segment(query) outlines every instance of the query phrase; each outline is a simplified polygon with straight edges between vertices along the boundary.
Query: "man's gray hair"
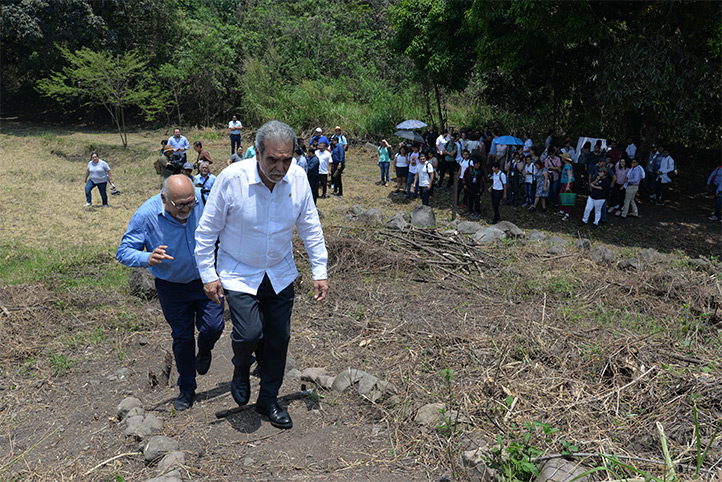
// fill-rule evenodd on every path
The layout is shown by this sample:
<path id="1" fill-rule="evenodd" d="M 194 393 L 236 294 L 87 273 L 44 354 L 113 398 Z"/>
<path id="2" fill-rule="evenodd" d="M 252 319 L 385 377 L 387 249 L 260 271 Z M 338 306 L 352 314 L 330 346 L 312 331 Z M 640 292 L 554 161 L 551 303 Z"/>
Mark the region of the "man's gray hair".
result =
<path id="1" fill-rule="evenodd" d="M 255 146 L 258 158 L 262 157 L 262 154 L 265 148 L 265 142 L 268 140 L 283 143 L 291 143 L 295 149 L 296 143 L 296 136 L 294 130 L 288 125 L 275 119 L 266 123 L 258 129 L 255 139 Z"/>

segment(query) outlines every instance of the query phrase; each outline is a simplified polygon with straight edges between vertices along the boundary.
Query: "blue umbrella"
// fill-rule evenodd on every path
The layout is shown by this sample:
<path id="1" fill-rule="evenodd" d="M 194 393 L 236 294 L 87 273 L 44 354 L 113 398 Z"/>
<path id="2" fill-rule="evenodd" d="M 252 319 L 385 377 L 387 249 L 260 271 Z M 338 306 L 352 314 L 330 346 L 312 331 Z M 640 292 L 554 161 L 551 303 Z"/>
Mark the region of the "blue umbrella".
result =
<path id="1" fill-rule="evenodd" d="M 506 136 L 502 136 L 495 139 L 495 144 L 510 145 L 524 145 L 524 141 L 518 138 L 513 136 L 508 135 Z"/>
<path id="2" fill-rule="evenodd" d="M 427 127 L 427 124 L 421 121 L 411 119 L 409 120 L 404 121 L 395 127 L 398 129 L 402 129 L 406 130 L 411 129 L 416 129 L 420 128 Z"/>

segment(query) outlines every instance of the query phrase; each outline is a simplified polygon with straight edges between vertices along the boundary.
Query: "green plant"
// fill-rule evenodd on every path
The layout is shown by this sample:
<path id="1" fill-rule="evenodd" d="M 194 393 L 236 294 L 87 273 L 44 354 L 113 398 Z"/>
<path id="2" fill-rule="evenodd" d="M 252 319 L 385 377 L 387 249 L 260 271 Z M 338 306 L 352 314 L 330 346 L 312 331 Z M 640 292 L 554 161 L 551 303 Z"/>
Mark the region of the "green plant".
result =
<path id="1" fill-rule="evenodd" d="M 59 354 L 52 352 L 48 357 L 51 364 L 52 369 L 55 376 L 61 376 L 67 373 L 71 369 L 73 361 L 63 354 Z"/>
<path id="2" fill-rule="evenodd" d="M 553 434 L 559 430 L 551 427 L 548 423 L 534 421 L 523 423 L 521 427 L 514 423 L 511 424 L 509 431 L 506 435 L 497 434 L 497 446 L 493 449 L 491 457 L 488 461 L 490 466 L 498 470 L 505 482 L 528 482 L 539 474 L 539 470 L 533 460 L 545 452 L 535 444 L 542 442 L 548 444 L 552 443 Z"/>

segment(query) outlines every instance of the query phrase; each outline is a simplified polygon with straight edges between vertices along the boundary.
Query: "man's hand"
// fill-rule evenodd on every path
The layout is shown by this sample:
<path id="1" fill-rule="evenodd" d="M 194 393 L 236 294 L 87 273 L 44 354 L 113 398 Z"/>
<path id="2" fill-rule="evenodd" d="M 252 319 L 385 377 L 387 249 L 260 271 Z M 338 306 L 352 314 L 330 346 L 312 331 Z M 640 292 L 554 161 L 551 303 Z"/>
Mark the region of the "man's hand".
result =
<path id="1" fill-rule="evenodd" d="M 314 280 L 314 299 L 318 301 L 322 301 L 325 299 L 329 289 L 328 285 L 327 280 Z"/>
<path id="2" fill-rule="evenodd" d="M 148 261 L 149 266 L 153 266 L 161 263 L 165 259 L 171 260 L 175 259 L 171 256 L 166 254 L 167 245 L 161 245 L 154 249 L 149 258 Z"/>
<path id="3" fill-rule="evenodd" d="M 208 283 L 204 283 L 203 287 L 204 291 L 208 298 L 220 305 L 222 305 L 223 301 L 223 288 L 221 284 L 220 280 L 218 280 Z"/>

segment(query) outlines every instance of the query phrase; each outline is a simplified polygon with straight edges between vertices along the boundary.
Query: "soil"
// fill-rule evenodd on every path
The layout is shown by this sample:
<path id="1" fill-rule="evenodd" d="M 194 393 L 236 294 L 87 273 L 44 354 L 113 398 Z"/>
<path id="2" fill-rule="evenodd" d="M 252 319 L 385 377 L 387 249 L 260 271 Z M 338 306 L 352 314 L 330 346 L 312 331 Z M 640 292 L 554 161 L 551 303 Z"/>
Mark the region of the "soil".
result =
<path id="1" fill-rule="evenodd" d="M 145 480 L 156 476 L 156 467 L 144 463 L 136 442 L 124 436 L 116 417 L 116 405 L 127 396 L 135 396 L 163 421 L 165 434 L 178 440 L 187 460 L 181 474 L 187 480 L 359 480 L 392 481 L 464 479 L 471 476 L 461 465 L 459 453 L 481 447 L 488 464 L 502 467 L 513 457 L 507 449 L 524 440 L 546 454 L 559 454 L 569 442 L 585 453 L 617 453 L 640 470 L 659 476 L 663 471 L 661 447 L 655 422 L 661 422 L 681 476 L 690 480 L 696 462 L 694 408 L 699 412 L 698 430 L 704 443 L 712 442 L 699 480 L 715 480 L 722 461 L 722 448 L 713 428 L 722 415 L 722 291 L 720 287 L 720 223 L 709 222 L 710 196 L 698 188 L 701 178 L 678 181 L 663 209 L 643 200 L 640 219 L 622 221 L 610 215 L 608 226 L 591 233 L 550 213 L 532 213 L 505 205 L 501 216 L 524 229 L 563 235 L 570 243 L 561 255 L 547 254 L 548 243 L 510 240 L 491 246 L 470 246 L 468 238 L 439 232 L 452 228 L 444 191 L 434 195 L 439 231 L 408 229 L 394 239 L 383 230 L 339 221 L 351 203 L 382 207 L 385 215 L 415 206 L 374 182 L 373 154 L 365 152 L 347 173 L 346 198 L 319 199 L 330 256 L 331 298 L 320 305 L 312 300 L 308 265 L 301 245 L 294 246 L 299 269 L 289 355 L 301 369 L 320 366 L 333 375 L 347 368 L 360 368 L 394 384 L 398 396 L 371 402 L 352 389 L 340 393 L 316 388 L 312 382 L 286 378 L 280 394 L 295 394 L 305 383 L 316 394 L 290 401 L 293 430 L 277 430 L 251 409 L 218 420 L 215 413 L 236 406 L 227 391 L 231 374 L 229 325 L 217 346 L 210 373 L 199 377 L 198 400 L 186 413 L 172 410 L 176 387 L 149 384 L 149 373 L 157 374 L 172 343 L 157 300 L 140 300 L 125 292 L 59 290 L 52 279 L 33 285 L 0 286 L 0 432 L 0 480 Z M 612 247 L 617 259 L 640 256 L 640 248 L 656 248 L 662 257 L 630 270 L 592 261 L 589 251 L 573 245 L 576 237 L 590 237 L 593 246 Z M 443 402 L 455 418 L 423 428 L 414 421 L 416 410 L 426 403 Z M 89 260 L 82 273 L 102 272 L 113 260 L 111 255 Z M 601 466 L 601 458 L 583 457 L 586 467 Z M 447 246 L 461 263 L 452 263 L 439 246 Z M 498 435 L 504 457 L 494 455 Z M 95 469 L 100 463 L 124 455 Z"/>

